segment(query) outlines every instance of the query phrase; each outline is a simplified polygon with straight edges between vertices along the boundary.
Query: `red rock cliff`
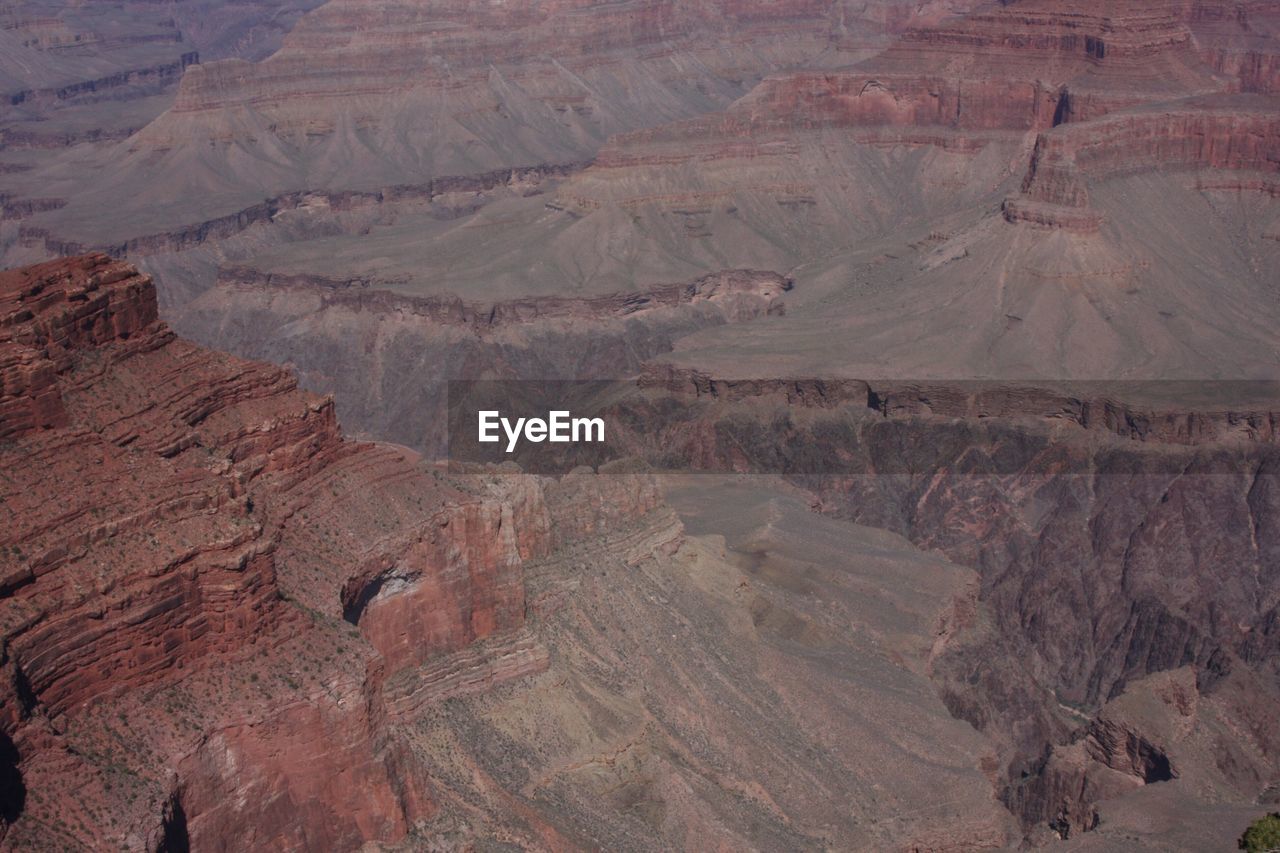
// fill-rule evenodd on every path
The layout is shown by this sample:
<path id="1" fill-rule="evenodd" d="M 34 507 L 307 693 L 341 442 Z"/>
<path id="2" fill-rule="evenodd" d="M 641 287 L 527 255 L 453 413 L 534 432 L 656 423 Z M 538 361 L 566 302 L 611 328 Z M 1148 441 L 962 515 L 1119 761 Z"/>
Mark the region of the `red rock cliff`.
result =
<path id="1" fill-rule="evenodd" d="M 0 775 L 13 803 L 0 817 L 7 845 L 56 848 L 218 843 L 247 849 L 352 848 L 366 841 L 395 842 L 434 810 L 431 785 L 388 720 L 381 691 L 386 680 L 485 640 L 517 635 L 525 620 L 521 562 L 550 548 L 548 521 L 533 481 L 444 482 L 402 449 L 343 441 L 329 400 L 300 391 L 287 372 L 192 346 L 159 322 L 152 282 L 125 264 L 94 254 L 0 275 L 0 733 Z M 491 672 L 490 680 L 526 672 L 543 659 L 528 653 Z"/>

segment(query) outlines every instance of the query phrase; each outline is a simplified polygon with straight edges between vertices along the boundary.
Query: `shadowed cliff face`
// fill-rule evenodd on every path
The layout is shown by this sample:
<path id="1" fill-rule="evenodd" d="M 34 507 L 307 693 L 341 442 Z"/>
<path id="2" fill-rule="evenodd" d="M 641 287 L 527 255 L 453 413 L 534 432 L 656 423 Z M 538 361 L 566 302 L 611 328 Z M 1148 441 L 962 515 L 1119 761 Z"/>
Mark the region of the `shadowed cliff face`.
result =
<path id="1" fill-rule="evenodd" d="M 705 327 L 751 323 L 784 313 L 792 283 L 776 273 L 753 270 L 725 270 L 680 284 L 664 284 L 633 292 L 593 292 L 575 296 L 534 295 L 479 303 L 449 295 L 402 293 L 309 277 L 269 279 L 228 270 L 217 288 L 202 299 L 190 318 L 190 324 L 254 357 L 297 364 L 302 382 L 342 394 L 341 414 L 366 434 L 405 443 L 437 457 L 446 453 L 446 380 L 459 377 L 526 379 L 612 377 L 639 369 L 644 360 L 670 350 L 676 339 Z M 264 323 L 278 325 L 284 333 L 271 339 L 260 334 Z"/>
<path id="2" fill-rule="evenodd" d="M 417 734 L 457 801 L 444 805 L 488 838 L 514 832 L 522 845 L 646 849 L 665 845 L 762 849 L 1003 847 L 1018 834 L 1011 818 L 995 800 L 987 777 L 994 759 L 983 736 L 948 714 L 926 676 L 940 627 L 950 621 L 952 601 L 966 597 L 974 576 L 965 569 L 916 551 L 896 536 L 812 515 L 802 497 L 780 483 L 691 478 L 665 482 L 666 499 L 686 529 L 678 543 L 658 529 L 612 520 L 605 541 L 529 570 L 531 602 L 552 657 L 549 669 L 515 689 L 503 688 L 447 704 L 422 722 Z M 580 473 L 564 478 L 558 488 L 577 490 L 594 478 Z M 529 843 L 531 813 L 551 826 Z M 502 807 L 481 813 L 467 803 L 498 803 Z"/>

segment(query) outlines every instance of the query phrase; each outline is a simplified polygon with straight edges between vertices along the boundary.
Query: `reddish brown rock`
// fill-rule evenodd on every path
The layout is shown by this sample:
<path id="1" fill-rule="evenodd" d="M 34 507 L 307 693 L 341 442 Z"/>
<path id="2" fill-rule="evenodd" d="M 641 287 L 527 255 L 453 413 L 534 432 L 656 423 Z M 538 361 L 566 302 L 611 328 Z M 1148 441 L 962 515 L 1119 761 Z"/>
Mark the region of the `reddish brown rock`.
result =
<path id="1" fill-rule="evenodd" d="M 840 12 L 830 0 L 793 0 L 781 4 L 751 0 L 719 0 L 709 3 L 643 1 L 624 5 L 572 1 L 568 2 L 531 2 L 482 8 L 455 2 L 371 6 L 357 1 L 329 4 L 304 18 L 287 39 L 286 48 L 261 65 L 230 61 L 201 67 L 185 78 L 175 106 L 177 113 L 215 109 L 237 104 L 254 104 L 257 108 L 285 106 L 292 93 L 304 92 L 312 98 L 339 99 L 402 92 L 436 79 L 454 86 L 486 78 L 492 66 L 515 68 L 522 83 L 536 88 L 551 85 L 554 76 L 541 66 L 543 57 L 552 56 L 578 70 L 618 62 L 619 56 L 636 53 L 647 59 L 689 49 L 705 50 L 704 39 L 718 35 L 743 49 L 779 38 L 820 41 L 835 27 Z M 880 19 L 886 27 L 910 19 L 912 13 L 937 16 L 927 6 L 910 11 L 890 2 L 871 4 L 863 20 Z M 581 95 L 562 92 L 563 110 L 586 105 Z M 336 75 L 315 64 L 316 55 L 344 70 Z M 322 129 L 317 115 L 312 130 Z"/>
<path id="2" fill-rule="evenodd" d="M 1269 0 L 1255 0 L 1255 2 L 1198 2 L 1192 5 L 1189 20 L 1202 58 L 1218 72 L 1238 79 L 1241 90 L 1247 92 L 1270 93 L 1280 92 L 1280 52 L 1276 49 L 1274 37 L 1280 30 L 1280 7 Z"/>
<path id="3" fill-rule="evenodd" d="M 19 847 L 138 844 L 218 844 L 271 849 L 356 846 L 366 840 L 393 842 L 434 811 L 432 786 L 386 717 L 381 690 L 388 677 L 430 661 L 445 661 L 477 640 L 515 636 L 525 620 L 521 561 L 547 552 L 550 532 L 538 492 L 507 478 L 474 484 L 442 482 L 404 450 L 343 441 L 329 400 L 301 392 L 285 371 L 204 350 L 178 339 L 156 317 L 155 288 L 132 268 L 99 255 L 55 262 L 0 276 L 6 356 L 0 562 L 0 722 L 13 754 L 0 770 L 14 776 L 22 804 L 6 820 L 9 841 Z M 534 653 L 525 663 L 498 669 L 489 682 L 536 669 L 545 659 Z"/>
<path id="4" fill-rule="evenodd" d="M 1030 201 L 1070 208 L 1088 207 L 1087 181 L 1160 168 L 1234 170 L 1273 172 L 1280 170 L 1280 112 L 1269 102 L 1255 102 L 1235 111 L 1201 109 L 1114 115 L 1093 122 L 1065 126 L 1040 136 L 1022 190 Z"/>
<path id="5" fill-rule="evenodd" d="M 851 70 L 796 72 L 768 78 L 723 112 L 614 136 L 586 172 L 558 193 L 564 205 L 588 213 L 612 201 L 636 208 L 711 209 L 747 191 L 771 195 L 784 205 L 797 198 L 813 204 L 820 184 L 779 179 L 785 165 L 837 127 L 848 147 L 930 146 L 953 153 L 976 153 L 999 141 L 1007 152 L 1031 149 L 1021 194 L 1003 202 L 1007 221 L 1088 233 L 1098 230 L 1103 217 L 1089 206 L 1089 185 L 1145 170 L 1274 170 L 1275 103 L 1235 93 L 1269 91 L 1270 35 L 1274 8 L 1263 3 L 1233 18 L 1223 9 L 1172 3 L 1064 4 L 1033 1 L 998 5 L 949 20 L 910 27 L 890 48 Z M 654 185 L 653 175 L 683 170 L 717 177 L 717 189 L 664 194 L 633 189 Z M 1215 45 L 1217 52 L 1197 50 L 1196 32 Z"/>

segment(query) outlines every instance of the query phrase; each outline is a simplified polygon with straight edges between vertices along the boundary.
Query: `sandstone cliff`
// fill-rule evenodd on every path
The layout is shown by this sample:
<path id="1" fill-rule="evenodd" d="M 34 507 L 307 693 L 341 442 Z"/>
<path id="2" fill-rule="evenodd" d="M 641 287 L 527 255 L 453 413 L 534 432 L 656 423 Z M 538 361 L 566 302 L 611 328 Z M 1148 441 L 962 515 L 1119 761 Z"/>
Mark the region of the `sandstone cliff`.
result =
<path id="1" fill-rule="evenodd" d="M 157 322 L 154 286 L 145 276 L 99 255 L 5 273 L 0 280 L 4 357 L 0 433 L 3 437 L 3 688 L 0 693 L 8 775 L 21 793 L 6 820 L 5 845 L 21 848 L 232 844 L 257 847 L 352 846 L 366 840 L 396 841 L 435 809 L 429 782 L 388 723 L 381 690 L 385 679 L 488 638 L 512 637 L 525 622 L 521 561 L 547 552 L 550 534 L 537 494 L 508 495 L 502 483 L 446 484 L 397 449 L 343 441 L 329 400 L 300 392 L 288 373 L 194 347 Z M 492 673 L 490 681 L 539 667 L 536 653 Z"/>

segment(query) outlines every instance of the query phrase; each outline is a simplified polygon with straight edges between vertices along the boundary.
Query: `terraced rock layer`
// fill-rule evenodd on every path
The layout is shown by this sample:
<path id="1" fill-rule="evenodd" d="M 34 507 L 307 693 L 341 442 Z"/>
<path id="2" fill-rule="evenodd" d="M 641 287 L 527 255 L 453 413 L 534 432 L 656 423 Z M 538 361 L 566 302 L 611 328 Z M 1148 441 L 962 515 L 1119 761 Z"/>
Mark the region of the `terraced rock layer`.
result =
<path id="1" fill-rule="evenodd" d="M 367 840 L 396 841 L 436 809 L 429 782 L 388 723 L 380 689 L 384 679 L 491 637 L 514 636 L 525 621 L 520 561 L 548 550 L 547 525 L 534 495 L 508 500 L 499 484 L 439 482 L 400 449 L 343 441 L 329 400 L 301 392 L 287 372 L 194 347 L 157 322 L 154 286 L 134 269 L 99 254 L 2 274 L 0 278 L 0 326 L 4 331 L 0 426 L 4 438 L 1 715 L 20 798 L 5 823 L 4 844 L 18 848 L 238 844 L 255 847 L 348 846 Z M 491 668 L 490 682 L 545 665 L 536 656 Z"/>
<path id="2" fill-rule="evenodd" d="M 68 208 L 35 223 L 58 245 L 100 248 L 233 214 L 269 198 L 300 191 L 375 190 L 450 175 L 472 175 L 525 165 L 564 165 L 588 159 L 609 135 L 724 107 L 769 71 L 816 61 L 825 66 L 859 59 L 911 20 L 937 20 L 967 6 L 964 2 L 846 4 L 841 2 L 538 2 L 486 7 L 450 2 L 372 6 L 356 0 L 325 4 L 301 17 L 278 51 L 260 62 L 229 59 L 189 67 L 171 108 L 124 141 L 50 158 L 24 158 L 3 188 L 18 198 L 61 198 Z M 95 197 L 130 205 L 138 186 L 167 187 L 116 222 L 100 222 L 90 210 Z"/>
<path id="3" fill-rule="evenodd" d="M 777 273 L 760 270 L 723 270 L 685 283 L 660 285 L 633 292 L 589 292 L 573 296 L 533 295 L 483 301 L 381 282 L 332 281 L 310 275 L 262 275 L 254 270 L 225 269 L 218 284 L 197 301 L 182 322 L 249 355 L 296 364 L 303 383 L 340 392 L 344 415 L 361 430 L 436 455 L 444 454 L 447 379 L 460 377 L 523 379 L 614 377 L 638 370 L 644 360 L 669 349 L 676 338 L 702 327 L 756 322 L 784 314 L 793 283 Z M 353 338 L 362 341 L 361 353 L 335 360 Z M 272 339 L 260 335 L 264 322 L 288 331 Z"/>
<path id="4" fill-rule="evenodd" d="M 1003 742 L 1001 782 L 1007 803 L 1033 838 L 1050 830 L 1063 837 L 1095 828 L 1107 801 L 1143 784 L 1183 780 L 1185 795 L 1246 803 L 1267 795 L 1278 775 L 1275 713 L 1276 655 L 1280 650 L 1276 573 L 1280 565 L 1280 460 L 1275 447 L 1276 395 L 1241 403 L 1142 400 L 1131 386 L 1129 402 L 1107 391 L 1036 389 L 1005 383 L 947 385 L 794 381 L 727 381 L 687 376 L 653 379 L 665 389 L 656 398 L 638 394 L 608 417 L 637 454 L 698 469 L 786 473 L 815 494 L 824 513 L 900 533 L 921 547 L 977 569 L 983 578 L 977 598 L 992 620 L 970 619 L 931 669 L 952 712 Z M 1208 715 L 1173 734 L 1178 716 L 1169 679 Z M 1232 757 L 1214 759 L 1201 751 L 1208 742 Z M 1163 699 L 1146 693 L 1156 683 Z"/>

